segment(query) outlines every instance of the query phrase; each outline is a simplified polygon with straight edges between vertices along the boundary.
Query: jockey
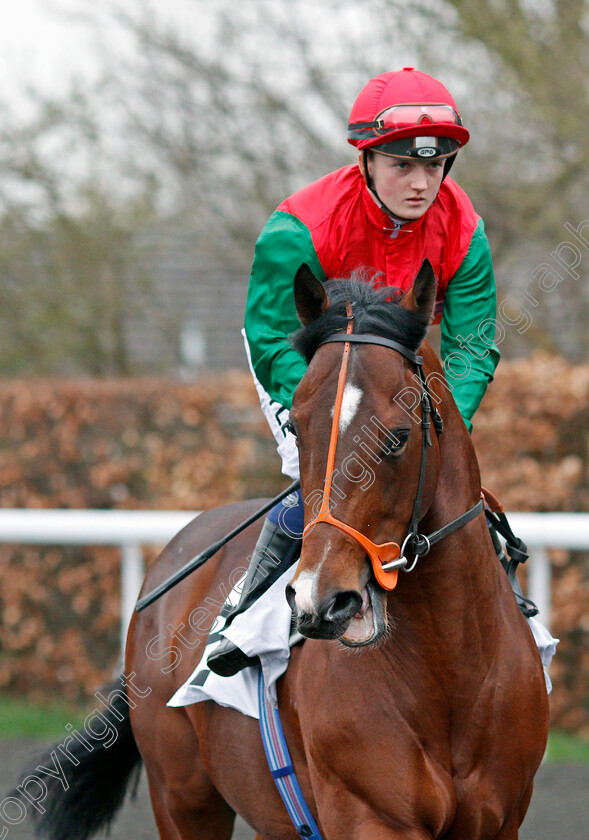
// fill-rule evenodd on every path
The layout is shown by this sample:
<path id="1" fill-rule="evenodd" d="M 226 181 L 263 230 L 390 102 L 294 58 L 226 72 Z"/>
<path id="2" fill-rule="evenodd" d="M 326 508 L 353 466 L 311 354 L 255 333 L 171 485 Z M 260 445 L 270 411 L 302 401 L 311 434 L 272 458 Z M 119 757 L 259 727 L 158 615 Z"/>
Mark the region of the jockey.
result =
<path id="1" fill-rule="evenodd" d="M 287 423 L 293 394 L 305 371 L 305 362 L 290 345 L 287 337 L 300 327 L 294 302 L 293 281 L 300 264 L 305 263 L 323 280 L 348 276 L 357 269 L 366 269 L 375 282 L 404 292 L 409 289 L 425 257 L 429 259 L 436 275 L 437 291 L 434 323 L 441 323 L 441 356 L 447 381 L 468 430 L 499 360 L 499 353 L 493 342 L 496 308 L 496 290 L 490 251 L 483 224 L 464 191 L 447 176 L 459 149 L 470 139 L 450 92 L 437 80 L 408 66 L 400 71 L 385 73 L 369 81 L 355 101 L 348 124 L 348 142 L 358 149 L 358 163 L 332 172 L 286 199 L 269 219 L 256 244 L 246 308 L 244 334 L 248 358 L 264 413 L 277 440 L 285 475 L 298 479 L 298 450 Z M 252 604 L 298 557 L 303 526 L 303 507 L 299 492 L 284 500 L 269 513 L 255 548 L 238 605 L 229 613 L 228 622 Z M 225 638 L 207 659 L 211 670 L 226 677 L 256 662 Z"/>

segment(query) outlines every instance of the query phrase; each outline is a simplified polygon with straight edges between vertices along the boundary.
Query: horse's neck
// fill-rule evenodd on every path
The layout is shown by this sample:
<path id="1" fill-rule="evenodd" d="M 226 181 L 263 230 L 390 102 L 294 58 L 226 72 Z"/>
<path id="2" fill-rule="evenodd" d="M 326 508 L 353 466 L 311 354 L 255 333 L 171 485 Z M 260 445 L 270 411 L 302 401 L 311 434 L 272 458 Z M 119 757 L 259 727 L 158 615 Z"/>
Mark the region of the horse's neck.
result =
<path id="1" fill-rule="evenodd" d="M 495 555 L 484 515 L 480 514 L 474 520 L 445 537 L 433 546 L 429 554 L 419 559 L 415 571 L 406 575 L 407 613 L 414 631 L 429 633 L 434 624 L 442 645 L 458 647 L 479 656 L 486 656 L 490 651 L 491 638 L 497 631 L 500 602 L 504 594 L 501 584 L 502 570 Z M 450 412 L 446 412 L 445 428 L 440 441 L 440 473 L 433 501 L 419 529 L 426 535 L 447 525 L 477 503 L 480 495 L 480 474 L 471 439 L 453 403 Z M 471 644 L 475 636 L 480 638 L 480 646 Z"/>
<path id="2" fill-rule="evenodd" d="M 385 670 L 397 675 L 400 664 L 416 677 L 415 692 L 426 696 L 432 692 L 439 692 L 459 714 L 465 714 L 497 661 L 497 653 L 505 647 L 512 620 L 506 621 L 498 575 L 499 563 L 492 565 L 492 558 L 477 544 L 484 541 L 486 524 L 478 521 L 467 526 L 474 539 L 457 531 L 432 548 L 430 554 L 420 559 L 414 571 L 401 576 L 401 582 L 389 598 L 389 612 L 394 622 L 394 630 L 389 640 L 383 647 L 383 665 Z"/>

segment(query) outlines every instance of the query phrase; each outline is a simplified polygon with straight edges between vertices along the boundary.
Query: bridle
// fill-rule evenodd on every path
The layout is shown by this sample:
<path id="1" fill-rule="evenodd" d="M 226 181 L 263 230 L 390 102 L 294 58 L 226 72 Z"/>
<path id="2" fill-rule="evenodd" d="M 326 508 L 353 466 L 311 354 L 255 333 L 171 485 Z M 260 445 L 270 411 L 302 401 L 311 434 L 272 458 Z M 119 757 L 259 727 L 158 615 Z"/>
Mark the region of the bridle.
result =
<path id="1" fill-rule="evenodd" d="M 322 523 L 334 526 L 352 538 L 363 547 L 371 561 L 376 580 L 386 590 L 393 590 L 397 583 L 399 569 L 409 572 L 415 567 L 418 559 L 428 553 L 432 545 L 469 522 L 483 511 L 484 505 L 482 498 L 467 511 L 440 529 L 426 536 L 418 531 L 419 527 L 425 482 L 428 448 L 432 446 L 431 432 L 432 420 L 437 436 L 443 432 L 442 418 L 434 404 L 423 369 L 423 358 L 404 345 L 390 339 L 374 335 L 353 333 L 353 305 L 348 301 L 346 305 L 348 321 L 346 333 L 333 333 L 319 344 L 344 342 L 343 355 L 339 373 L 334 411 L 329 444 L 323 495 L 319 514 L 304 528 L 303 537 L 317 524 Z M 384 346 L 401 354 L 415 365 L 421 389 L 420 395 L 422 439 L 420 471 L 417 491 L 408 532 L 401 546 L 396 541 L 377 544 L 356 529 L 333 516 L 330 506 L 330 501 L 341 412 L 349 359 L 352 344 L 366 344 Z M 409 567 L 406 552 L 414 553 L 414 559 Z"/>

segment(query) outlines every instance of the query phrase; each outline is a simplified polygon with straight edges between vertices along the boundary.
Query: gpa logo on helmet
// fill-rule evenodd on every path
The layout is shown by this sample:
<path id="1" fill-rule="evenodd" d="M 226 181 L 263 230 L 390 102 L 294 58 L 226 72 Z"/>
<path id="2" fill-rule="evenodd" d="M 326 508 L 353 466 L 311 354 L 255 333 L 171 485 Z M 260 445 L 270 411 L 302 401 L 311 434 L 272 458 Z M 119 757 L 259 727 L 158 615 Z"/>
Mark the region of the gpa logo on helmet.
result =
<path id="1" fill-rule="evenodd" d="M 425 147 L 417 150 L 417 155 L 424 157 L 430 157 L 436 154 L 437 148 Z"/>

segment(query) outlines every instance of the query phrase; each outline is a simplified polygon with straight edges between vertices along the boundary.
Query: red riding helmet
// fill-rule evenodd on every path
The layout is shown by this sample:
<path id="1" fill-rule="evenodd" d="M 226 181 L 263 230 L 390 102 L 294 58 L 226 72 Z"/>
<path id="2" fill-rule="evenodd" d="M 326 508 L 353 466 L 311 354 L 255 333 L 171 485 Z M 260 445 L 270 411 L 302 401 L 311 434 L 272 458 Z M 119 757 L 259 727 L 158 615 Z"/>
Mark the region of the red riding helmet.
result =
<path id="1" fill-rule="evenodd" d="M 401 157 L 411 157 L 420 159 L 447 158 L 456 154 L 459 148 L 468 142 L 470 132 L 463 126 L 454 100 L 444 85 L 428 74 L 407 67 L 400 71 L 384 73 L 371 80 L 362 90 L 354 103 L 350 116 L 348 128 L 348 142 L 362 150 L 376 149 L 380 153 Z"/>

